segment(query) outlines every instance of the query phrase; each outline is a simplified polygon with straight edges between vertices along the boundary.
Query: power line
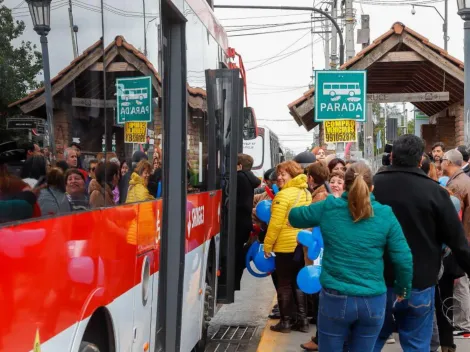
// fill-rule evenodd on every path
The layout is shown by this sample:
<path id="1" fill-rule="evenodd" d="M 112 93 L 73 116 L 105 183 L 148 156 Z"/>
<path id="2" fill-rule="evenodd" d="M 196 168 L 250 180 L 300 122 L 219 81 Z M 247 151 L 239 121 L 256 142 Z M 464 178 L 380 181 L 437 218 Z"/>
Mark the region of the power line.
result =
<path id="1" fill-rule="evenodd" d="M 310 27 L 300 27 L 302 28 L 289 29 L 273 31 L 264 32 L 260 32 L 243 34 L 230 35 L 227 37 L 251 36 L 254 35 L 256 35 L 271 34 L 276 33 L 287 32 L 291 32 L 300 30 L 311 29 Z"/>
<path id="2" fill-rule="evenodd" d="M 267 66 L 274 63 L 278 62 L 287 58 L 311 46 L 321 41 L 321 38 L 318 39 L 312 43 L 310 43 L 303 47 L 297 50 L 292 52 L 288 55 L 283 56 L 276 60 L 268 62 L 269 63 L 263 64 L 265 65 L 260 64 L 252 68 L 247 69 L 247 71 L 250 71 L 259 68 Z"/>
<path id="3" fill-rule="evenodd" d="M 252 69 L 256 68 L 264 64 L 277 57 L 296 44 L 300 41 L 310 33 L 310 31 L 309 31 L 305 33 L 292 43 L 277 53 L 272 57 L 265 59 L 262 63 L 257 66 L 253 67 Z"/>
<path id="4" fill-rule="evenodd" d="M 305 13 L 301 13 L 283 14 L 279 15 L 261 16 L 248 17 L 230 18 L 226 18 L 220 19 L 221 21 L 234 20 L 256 19 L 267 18 L 283 17 L 292 16 L 297 16 L 308 15 L 311 13 L 309 12 L 303 12 Z"/>
<path id="5" fill-rule="evenodd" d="M 308 21 L 293 22 L 277 23 L 265 24 L 247 25 L 229 26 L 225 26 L 225 28 L 235 28 L 233 29 L 227 29 L 226 32 L 231 32 L 242 31 L 253 30 L 269 28 L 285 26 L 301 24 L 305 24 L 315 22 L 322 22 L 325 20 L 317 19 L 313 19 Z"/>

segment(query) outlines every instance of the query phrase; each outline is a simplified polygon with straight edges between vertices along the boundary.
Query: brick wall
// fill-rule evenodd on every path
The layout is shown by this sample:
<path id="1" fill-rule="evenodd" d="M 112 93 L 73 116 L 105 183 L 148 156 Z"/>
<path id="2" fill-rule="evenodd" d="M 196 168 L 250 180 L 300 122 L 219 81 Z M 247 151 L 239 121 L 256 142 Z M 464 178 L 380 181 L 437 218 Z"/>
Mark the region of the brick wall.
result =
<path id="1" fill-rule="evenodd" d="M 430 119 L 431 125 L 423 125 L 421 129 L 423 137 L 426 142 L 426 151 L 430 151 L 433 144 L 438 141 L 442 142 L 446 145 L 446 149 L 456 148 L 455 147 L 464 143 L 463 114 L 464 110 L 463 105 L 462 101 L 452 105 L 438 114 L 434 115 Z"/>

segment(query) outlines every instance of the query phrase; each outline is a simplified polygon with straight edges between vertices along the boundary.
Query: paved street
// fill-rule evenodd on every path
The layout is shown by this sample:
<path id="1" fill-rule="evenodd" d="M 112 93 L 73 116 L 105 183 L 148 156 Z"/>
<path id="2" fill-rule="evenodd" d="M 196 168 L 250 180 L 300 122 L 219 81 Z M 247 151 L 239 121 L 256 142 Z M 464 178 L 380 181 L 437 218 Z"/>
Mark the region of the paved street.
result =
<path id="1" fill-rule="evenodd" d="M 310 333 L 291 332 L 290 334 L 284 334 L 274 333 L 269 330 L 269 326 L 277 321 L 268 322 L 267 316 L 272 306 L 275 292 L 270 278 L 260 279 L 254 278 L 245 271 L 242 281 L 242 290 L 236 293 L 236 299 L 234 304 L 223 306 L 211 322 L 209 336 L 215 338 L 209 342 L 206 352 L 220 351 L 277 352 L 301 352 L 300 344 L 307 341 L 315 331 L 315 326 L 311 327 Z M 470 340 L 457 339 L 458 351 L 470 351 Z M 402 351 L 396 337 L 397 343 L 385 347 L 382 352 L 397 352 Z"/>

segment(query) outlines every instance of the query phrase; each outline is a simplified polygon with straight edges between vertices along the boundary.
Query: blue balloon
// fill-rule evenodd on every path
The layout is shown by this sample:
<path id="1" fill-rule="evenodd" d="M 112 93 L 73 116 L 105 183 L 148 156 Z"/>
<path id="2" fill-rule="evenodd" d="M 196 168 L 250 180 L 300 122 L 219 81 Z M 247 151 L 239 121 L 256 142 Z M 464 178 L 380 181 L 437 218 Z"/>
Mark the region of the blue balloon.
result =
<path id="1" fill-rule="evenodd" d="M 314 265 L 306 266 L 299 271 L 297 278 L 297 284 L 300 290 L 307 294 L 312 294 L 317 293 L 322 289 L 320 282 L 321 266 Z"/>
<path id="2" fill-rule="evenodd" d="M 254 258 L 253 262 L 258 270 L 265 273 L 270 273 L 274 271 L 275 269 L 275 258 L 273 257 L 266 258 L 264 252 L 265 251 L 259 251 Z"/>
<path id="3" fill-rule="evenodd" d="M 309 259 L 314 260 L 318 258 L 320 254 L 322 249 L 324 248 L 324 244 L 321 232 L 320 227 L 315 227 L 312 232 L 313 238 L 316 244 L 316 246 L 309 247 L 308 250 L 308 255 Z"/>
<path id="4" fill-rule="evenodd" d="M 272 200 L 263 200 L 258 203 L 256 207 L 256 214 L 258 218 L 262 221 L 266 223 L 269 223 L 271 215 L 271 210 Z"/>
<path id="5" fill-rule="evenodd" d="M 250 247 L 247 253 L 245 260 L 246 267 L 248 272 L 253 276 L 258 278 L 262 278 L 266 277 L 270 274 L 268 273 L 258 273 L 253 270 L 251 266 L 251 262 L 255 257 L 258 252 L 262 251 L 263 247 L 261 247 L 261 245 L 259 241 L 255 241 Z"/>
<path id="6" fill-rule="evenodd" d="M 279 191 L 279 189 L 277 185 L 275 183 L 272 187 L 273 193 L 276 195 Z"/>
<path id="7" fill-rule="evenodd" d="M 313 239 L 312 232 L 311 232 L 307 230 L 302 230 L 298 233 L 297 237 L 297 241 L 304 246 L 307 247 L 311 246 L 313 243 Z"/>
<path id="8" fill-rule="evenodd" d="M 305 230 L 299 231 L 297 238 L 298 242 L 307 248 L 307 255 L 310 260 L 316 260 L 319 256 L 324 246 L 323 241 L 321 234 L 320 227 L 315 227 L 312 232 Z"/>
<path id="9" fill-rule="evenodd" d="M 446 186 L 449 180 L 449 177 L 447 176 L 443 176 L 439 178 L 439 184 L 444 187 Z"/>

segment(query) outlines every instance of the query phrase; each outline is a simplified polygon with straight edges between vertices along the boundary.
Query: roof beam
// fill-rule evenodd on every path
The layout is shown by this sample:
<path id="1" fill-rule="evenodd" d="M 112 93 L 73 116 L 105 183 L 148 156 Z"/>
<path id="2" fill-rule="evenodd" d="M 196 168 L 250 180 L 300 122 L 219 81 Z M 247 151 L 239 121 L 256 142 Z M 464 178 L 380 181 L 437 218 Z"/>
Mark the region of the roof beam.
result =
<path id="1" fill-rule="evenodd" d="M 139 71 L 145 75 L 151 77 L 152 83 L 153 86 L 159 96 L 161 96 L 162 92 L 161 93 L 161 88 L 157 79 L 154 74 L 145 63 L 133 54 L 128 51 L 124 48 L 123 47 L 119 47 L 118 51 L 121 56 L 129 63 L 135 67 Z"/>
<path id="2" fill-rule="evenodd" d="M 106 72 L 121 72 L 132 71 L 136 71 L 135 67 L 134 67 L 126 62 L 115 62 L 108 64 L 106 68 Z M 94 64 L 88 69 L 91 71 L 97 71 L 102 72 L 103 70 L 103 64 L 102 62 L 98 62 Z"/>
<path id="3" fill-rule="evenodd" d="M 106 100 L 106 104 L 104 100 L 99 99 L 79 98 L 73 97 L 72 100 L 72 106 L 80 107 L 99 108 L 109 108 L 117 107 L 116 100 Z"/>
<path id="4" fill-rule="evenodd" d="M 397 51 L 395 52 L 390 52 L 384 55 L 379 61 L 379 62 L 384 63 L 395 63 L 412 62 L 416 62 L 425 61 L 425 59 L 420 55 L 414 51 Z"/>
<path id="5" fill-rule="evenodd" d="M 395 34 L 390 37 L 371 51 L 370 53 L 366 54 L 363 58 L 359 60 L 351 66 L 346 69 L 351 70 L 364 70 L 379 60 L 401 42 L 402 37 Z"/>
<path id="6" fill-rule="evenodd" d="M 367 99 L 368 103 L 386 103 L 411 102 L 409 103 L 422 102 L 449 101 L 449 92 L 420 92 L 418 93 L 385 93 L 371 94 L 367 94 Z"/>
<path id="7" fill-rule="evenodd" d="M 53 97 L 58 93 L 77 77 L 78 75 L 89 67 L 100 58 L 102 57 L 103 51 L 100 45 L 99 47 L 92 52 L 85 58 L 81 61 L 56 82 L 52 86 L 52 95 Z M 20 107 L 24 114 L 32 111 L 40 107 L 45 104 L 45 96 L 43 92 L 41 95 L 35 98 L 31 101 L 25 104 Z"/>
<path id="8" fill-rule="evenodd" d="M 434 64 L 447 73 L 456 78 L 462 82 L 464 82 L 464 72 L 458 67 L 453 64 L 448 60 L 444 57 L 437 53 L 432 50 L 407 33 L 403 33 L 402 37 L 403 43 Z"/>

